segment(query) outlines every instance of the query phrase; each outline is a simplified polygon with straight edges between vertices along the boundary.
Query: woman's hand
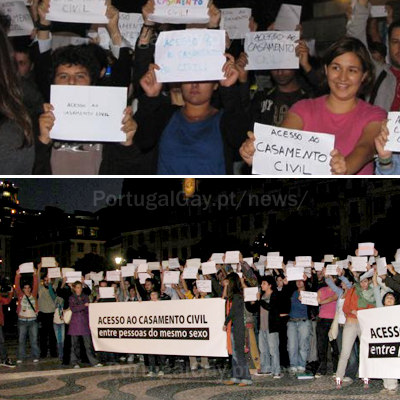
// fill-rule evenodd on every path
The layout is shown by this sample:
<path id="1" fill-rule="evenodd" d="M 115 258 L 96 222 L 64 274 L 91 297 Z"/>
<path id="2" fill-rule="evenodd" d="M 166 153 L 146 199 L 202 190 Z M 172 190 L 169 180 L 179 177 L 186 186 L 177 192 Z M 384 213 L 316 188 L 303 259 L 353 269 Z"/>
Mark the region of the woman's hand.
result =
<path id="1" fill-rule="evenodd" d="M 160 94 L 162 87 L 162 83 L 157 82 L 156 73 L 155 75 L 155 70 L 160 70 L 160 67 L 156 64 L 150 64 L 148 71 L 140 80 L 140 84 L 145 93 L 148 97 L 156 97 Z"/>
<path id="2" fill-rule="evenodd" d="M 53 114 L 54 108 L 51 104 L 47 103 L 46 103 L 44 104 L 43 105 L 44 113 L 40 115 L 39 120 L 39 139 L 42 143 L 47 145 L 47 144 L 51 143 L 50 132 L 54 125 L 55 119 L 54 112 Z"/>
<path id="3" fill-rule="evenodd" d="M 337 175 L 346 175 L 347 173 L 347 167 L 345 157 L 336 149 L 334 149 L 330 154 L 332 158 L 330 163 L 331 169 L 332 174 Z"/>
<path id="4" fill-rule="evenodd" d="M 124 111 L 124 116 L 122 122 L 123 127 L 122 125 L 121 131 L 123 131 L 126 135 L 126 141 L 120 143 L 124 146 L 131 146 L 132 144 L 134 135 L 137 129 L 137 124 L 133 118 L 133 111 L 131 107 L 127 107 Z"/>
<path id="5" fill-rule="evenodd" d="M 248 137 L 245 142 L 244 141 L 240 148 L 239 152 L 243 160 L 250 166 L 252 165 L 253 161 L 253 157 L 255 152 L 255 148 L 254 144 L 255 140 L 255 136 L 254 133 L 249 131 L 248 134 L 247 132 Z"/>
<path id="6" fill-rule="evenodd" d="M 383 120 L 382 123 L 381 128 L 379 134 L 375 139 L 375 145 L 377 153 L 378 153 L 379 159 L 385 160 L 386 159 L 390 159 L 392 156 L 392 152 L 387 150 L 385 150 L 385 146 L 389 138 L 389 131 L 387 125 L 387 120 Z"/>

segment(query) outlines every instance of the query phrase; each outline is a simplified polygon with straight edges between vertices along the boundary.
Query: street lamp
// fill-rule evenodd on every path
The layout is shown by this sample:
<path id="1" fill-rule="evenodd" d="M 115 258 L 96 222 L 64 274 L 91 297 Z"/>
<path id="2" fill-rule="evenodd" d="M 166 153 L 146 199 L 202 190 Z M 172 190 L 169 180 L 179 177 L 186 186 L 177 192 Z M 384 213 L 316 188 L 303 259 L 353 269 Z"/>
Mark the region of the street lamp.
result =
<path id="1" fill-rule="evenodd" d="M 122 261 L 122 257 L 118 257 L 120 256 L 116 257 L 114 258 L 116 259 L 114 259 L 117 266 L 117 270 L 120 265 Z"/>

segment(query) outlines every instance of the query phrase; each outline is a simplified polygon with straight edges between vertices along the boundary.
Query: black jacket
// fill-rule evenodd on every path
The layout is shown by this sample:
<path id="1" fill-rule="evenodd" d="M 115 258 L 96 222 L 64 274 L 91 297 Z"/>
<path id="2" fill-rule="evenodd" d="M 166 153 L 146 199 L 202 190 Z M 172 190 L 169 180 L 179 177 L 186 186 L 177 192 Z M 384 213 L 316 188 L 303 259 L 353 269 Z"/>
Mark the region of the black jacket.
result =
<path id="1" fill-rule="evenodd" d="M 246 309 L 250 312 L 255 314 L 260 312 L 261 307 L 269 312 L 268 317 L 268 325 L 270 333 L 279 332 L 279 300 L 278 295 L 275 290 L 271 295 L 269 302 L 261 299 L 253 304 L 250 302 L 245 302 Z M 258 320 L 258 327 L 260 327 L 260 317 Z"/>

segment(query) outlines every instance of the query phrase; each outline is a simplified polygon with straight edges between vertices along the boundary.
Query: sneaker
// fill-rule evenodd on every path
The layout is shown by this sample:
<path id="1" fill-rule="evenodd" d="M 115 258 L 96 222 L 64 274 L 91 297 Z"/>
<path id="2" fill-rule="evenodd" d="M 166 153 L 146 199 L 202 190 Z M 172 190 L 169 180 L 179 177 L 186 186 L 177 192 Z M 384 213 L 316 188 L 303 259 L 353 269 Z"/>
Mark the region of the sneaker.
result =
<path id="1" fill-rule="evenodd" d="M 129 355 L 127 359 L 128 364 L 129 363 L 133 363 L 135 358 L 135 356 L 133 355 Z"/>
<path id="2" fill-rule="evenodd" d="M 159 377 L 164 376 L 164 371 L 160 370 L 158 373 L 158 375 Z"/>
<path id="3" fill-rule="evenodd" d="M 124 356 L 122 356 L 118 359 L 122 362 L 124 362 L 128 359 Z"/>
<path id="4" fill-rule="evenodd" d="M 241 382 L 237 385 L 240 387 L 244 387 L 252 385 L 252 383 L 248 382 Z"/>
<path id="5" fill-rule="evenodd" d="M 322 374 L 317 372 L 314 377 L 317 378 L 317 379 L 322 377 L 323 375 Z"/>
<path id="6" fill-rule="evenodd" d="M 297 368 L 295 367 L 290 367 L 289 370 L 290 375 L 295 375 L 297 372 Z"/>
<path id="7" fill-rule="evenodd" d="M 336 389 L 342 389 L 342 380 L 340 378 L 336 378 Z"/>
<path id="8" fill-rule="evenodd" d="M 302 367 L 300 366 L 296 368 L 297 372 L 302 373 L 306 372 L 305 371 L 305 367 Z"/>
<path id="9" fill-rule="evenodd" d="M 97 363 L 94 367 L 96 368 L 105 366 L 101 363 Z"/>
<path id="10" fill-rule="evenodd" d="M 79 364 L 76 364 L 76 366 L 75 364 L 73 368 L 76 369 L 80 369 L 81 368 Z"/>
<path id="11" fill-rule="evenodd" d="M 272 376 L 272 373 L 270 372 L 264 372 L 258 371 L 253 375 L 256 376 L 264 376 L 264 377 L 268 376 Z"/>
<path id="12" fill-rule="evenodd" d="M 363 378 L 363 385 L 364 389 L 368 389 L 369 387 L 369 379 L 367 378 Z"/>
<path id="13" fill-rule="evenodd" d="M 353 383 L 353 379 L 349 377 L 344 377 L 343 380 L 343 382 L 348 383 Z"/>
<path id="14" fill-rule="evenodd" d="M 33 359 L 33 363 L 39 363 L 39 359 Z"/>
<path id="15" fill-rule="evenodd" d="M 238 383 L 231 380 L 227 380 L 229 381 L 224 381 L 223 384 L 229 386 L 236 384 L 236 383 Z"/>
<path id="16" fill-rule="evenodd" d="M 283 378 L 284 375 L 281 373 L 279 374 L 274 374 L 273 377 L 275 379 L 279 379 Z"/>
<path id="17" fill-rule="evenodd" d="M 17 366 L 10 360 L 12 359 L 7 358 L 5 361 L 0 364 L 2 366 L 11 368 L 15 368 Z"/>
<path id="18" fill-rule="evenodd" d="M 151 371 L 147 373 L 146 376 L 147 377 L 154 377 L 155 375 L 155 373 Z"/>
<path id="19" fill-rule="evenodd" d="M 302 373 L 298 373 L 297 375 L 297 379 L 302 380 L 313 379 L 314 377 L 315 376 L 311 373 L 309 372 L 306 372 Z"/>
<path id="20" fill-rule="evenodd" d="M 23 362 L 23 361 L 19 359 L 15 362 L 18 364 L 22 364 Z"/>

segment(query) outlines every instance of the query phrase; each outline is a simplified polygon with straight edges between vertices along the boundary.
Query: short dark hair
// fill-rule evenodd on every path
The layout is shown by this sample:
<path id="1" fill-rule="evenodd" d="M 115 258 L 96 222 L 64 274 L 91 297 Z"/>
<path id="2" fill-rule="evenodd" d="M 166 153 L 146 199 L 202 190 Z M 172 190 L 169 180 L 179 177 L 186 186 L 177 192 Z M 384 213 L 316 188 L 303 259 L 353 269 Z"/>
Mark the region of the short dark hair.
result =
<path id="1" fill-rule="evenodd" d="M 331 45 L 327 50 L 323 58 L 323 64 L 327 67 L 331 64 L 334 59 L 344 54 L 349 53 L 354 53 L 359 59 L 361 63 L 363 72 L 367 73 L 367 77 L 362 84 L 359 91 L 359 94 L 367 94 L 372 88 L 374 82 L 374 78 L 375 70 L 369 53 L 365 45 L 359 40 L 355 38 L 351 37 L 344 37 Z"/>
<path id="2" fill-rule="evenodd" d="M 261 284 L 264 281 L 271 285 L 272 289 L 272 290 L 276 290 L 276 281 L 273 276 L 269 275 L 265 276 L 264 275 L 261 279 Z"/>
<path id="3" fill-rule="evenodd" d="M 369 44 L 369 49 L 371 53 L 376 52 L 380 54 L 383 58 L 386 58 L 387 52 L 387 50 L 386 45 L 380 42 L 373 42 Z"/>
<path id="4" fill-rule="evenodd" d="M 390 40 L 394 29 L 399 28 L 400 28 L 400 20 L 398 19 L 391 23 L 391 24 L 388 29 L 388 36 L 389 40 Z"/>
<path id="5" fill-rule="evenodd" d="M 101 66 L 96 54 L 93 49 L 93 46 L 85 45 L 73 46 L 75 45 L 68 45 L 55 50 L 52 56 L 52 64 L 51 81 L 54 82 L 56 72 L 58 67 L 62 65 L 79 65 L 87 69 L 90 76 L 91 85 L 95 85 L 100 78 Z"/>

